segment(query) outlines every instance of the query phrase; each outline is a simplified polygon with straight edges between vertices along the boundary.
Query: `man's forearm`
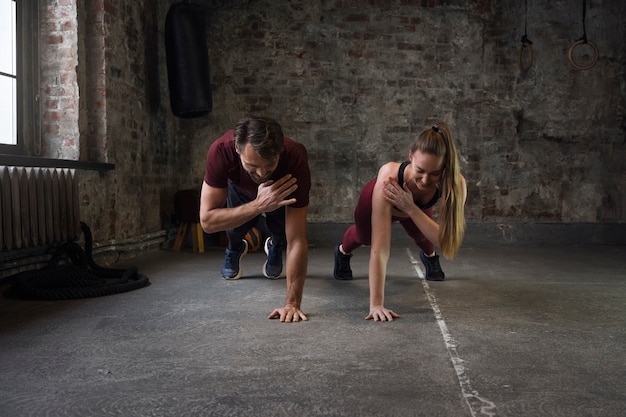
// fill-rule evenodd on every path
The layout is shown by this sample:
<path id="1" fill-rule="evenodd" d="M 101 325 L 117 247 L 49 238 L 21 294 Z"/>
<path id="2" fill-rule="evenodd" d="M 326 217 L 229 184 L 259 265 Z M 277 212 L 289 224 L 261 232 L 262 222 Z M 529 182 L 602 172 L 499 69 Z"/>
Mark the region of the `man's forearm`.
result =
<path id="1" fill-rule="evenodd" d="M 225 230 L 239 226 L 254 218 L 262 213 L 253 201 L 233 208 L 219 208 L 213 209 L 208 212 L 201 215 L 201 225 L 205 233 L 213 233 Z"/>
<path id="2" fill-rule="evenodd" d="M 304 241 L 290 244 L 288 244 L 286 258 L 286 279 L 287 291 L 285 304 L 294 306 L 300 309 L 301 305 L 304 283 L 306 278 L 308 258 L 308 245 L 305 239 Z"/>

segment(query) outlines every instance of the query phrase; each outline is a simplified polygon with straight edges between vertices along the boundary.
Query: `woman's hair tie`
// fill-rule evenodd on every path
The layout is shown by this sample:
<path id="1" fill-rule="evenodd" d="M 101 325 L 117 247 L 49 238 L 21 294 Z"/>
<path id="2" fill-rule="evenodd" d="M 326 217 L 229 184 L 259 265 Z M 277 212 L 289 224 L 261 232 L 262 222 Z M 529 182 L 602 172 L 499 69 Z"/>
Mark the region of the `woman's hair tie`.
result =
<path id="1" fill-rule="evenodd" d="M 434 125 L 433 124 L 432 129 L 433 131 L 437 133 L 440 133 L 440 131 L 438 127 Z"/>

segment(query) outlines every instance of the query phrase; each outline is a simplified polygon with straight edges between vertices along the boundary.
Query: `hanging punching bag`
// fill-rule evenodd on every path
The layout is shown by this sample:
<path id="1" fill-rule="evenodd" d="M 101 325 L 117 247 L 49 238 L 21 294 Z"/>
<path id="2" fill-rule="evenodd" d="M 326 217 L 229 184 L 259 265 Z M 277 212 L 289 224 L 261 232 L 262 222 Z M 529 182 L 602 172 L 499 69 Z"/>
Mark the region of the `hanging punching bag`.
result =
<path id="1" fill-rule="evenodd" d="M 203 8 L 190 2 L 173 4 L 168 11 L 165 23 L 165 41 L 171 111 L 175 116 L 183 118 L 192 118 L 207 115 L 212 109 L 212 97 L 209 72 L 208 52 L 206 42 L 206 32 L 205 13 Z"/>

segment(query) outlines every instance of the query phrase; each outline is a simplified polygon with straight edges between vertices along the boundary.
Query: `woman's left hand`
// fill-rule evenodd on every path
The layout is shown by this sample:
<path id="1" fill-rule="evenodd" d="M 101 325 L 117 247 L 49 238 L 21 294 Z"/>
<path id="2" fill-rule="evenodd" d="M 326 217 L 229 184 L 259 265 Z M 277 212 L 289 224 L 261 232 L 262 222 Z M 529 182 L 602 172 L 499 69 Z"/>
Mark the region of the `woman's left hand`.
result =
<path id="1" fill-rule="evenodd" d="M 415 205 L 412 194 L 408 189 L 401 187 L 395 178 L 390 177 L 383 182 L 383 190 L 385 199 L 392 205 L 403 212 L 408 213 Z"/>
<path id="2" fill-rule="evenodd" d="M 381 305 L 382 306 L 374 306 L 370 308 L 370 312 L 365 318 L 365 320 L 384 321 L 393 321 L 394 318 L 398 318 L 401 316 L 389 308 L 388 309 Z"/>

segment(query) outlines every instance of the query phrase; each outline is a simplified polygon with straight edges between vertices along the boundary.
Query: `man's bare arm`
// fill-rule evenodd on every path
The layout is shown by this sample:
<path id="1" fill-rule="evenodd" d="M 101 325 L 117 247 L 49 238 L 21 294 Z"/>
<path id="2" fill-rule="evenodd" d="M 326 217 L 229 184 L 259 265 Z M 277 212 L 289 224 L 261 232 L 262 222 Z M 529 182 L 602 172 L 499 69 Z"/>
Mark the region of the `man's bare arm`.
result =
<path id="1" fill-rule="evenodd" d="M 286 261 L 287 288 L 286 305 L 293 305 L 300 308 L 303 289 L 307 271 L 308 257 L 308 244 L 306 226 L 308 207 L 298 208 L 286 207 L 286 223 L 285 228 L 287 240 Z"/>
<path id="2" fill-rule="evenodd" d="M 268 317 L 273 318 L 279 317 L 282 322 L 297 322 L 301 320 L 309 320 L 301 310 L 302 295 L 307 271 L 308 257 L 308 243 L 306 235 L 306 223 L 308 207 L 298 208 L 294 208 L 287 206 L 285 218 L 286 222 L 285 228 L 287 240 L 286 261 L 286 295 L 284 307 L 274 309 Z"/>
<path id="3" fill-rule="evenodd" d="M 199 217 L 203 230 L 207 233 L 212 233 L 236 227 L 265 212 L 270 212 L 280 207 L 295 203 L 295 198 L 287 199 L 297 188 L 296 179 L 289 174 L 274 182 L 269 181 L 259 185 L 256 199 L 237 207 L 225 208 L 228 189 L 211 187 L 205 181 L 202 186 Z"/>

